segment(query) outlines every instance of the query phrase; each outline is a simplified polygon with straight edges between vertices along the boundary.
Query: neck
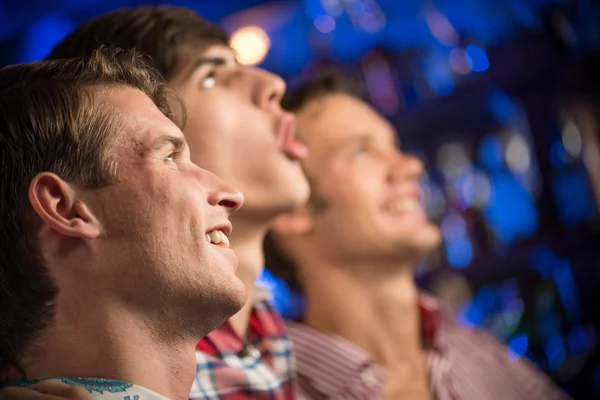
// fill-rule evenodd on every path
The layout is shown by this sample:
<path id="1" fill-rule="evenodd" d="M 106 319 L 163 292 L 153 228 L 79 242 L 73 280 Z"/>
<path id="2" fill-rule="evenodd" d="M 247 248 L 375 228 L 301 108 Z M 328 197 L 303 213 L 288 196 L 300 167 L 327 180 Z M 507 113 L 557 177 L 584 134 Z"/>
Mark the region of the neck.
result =
<path id="1" fill-rule="evenodd" d="M 81 306 L 82 302 L 59 298 L 53 322 L 35 342 L 24 366 L 28 379 L 59 377 L 76 378 L 80 377 L 113 379 L 141 386 L 174 400 L 188 399 L 195 374 L 195 354 L 194 349 L 198 338 L 193 338 L 168 341 L 154 329 L 146 323 L 145 319 L 114 309 L 98 302 L 90 307 L 90 302 L 85 302 L 86 306 Z"/>
<path id="2" fill-rule="evenodd" d="M 254 300 L 256 289 L 255 284 L 258 277 L 262 272 L 264 265 L 263 242 L 268 229 L 269 225 L 263 222 L 262 225 L 254 222 L 233 220 L 234 229 L 230 240 L 231 246 L 236 252 L 238 259 L 238 264 L 237 275 L 244 284 L 248 290 L 248 300 L 242 309 L 232 317 L 229 320 L 234 330 L 242 337 L 246 335 L 249 323 L 250 314 Z"/>
<path id="3" fill-rule="evenodd" d="M 418 292 L 412 276 L 414 265 L 397 265 L 393 268 L 370 265 L 348 267 L 326 265 L 315 263 L 311 269 L 302 268 L 303 271 L 319 271 L 313 276 L 310 272 L 305 276 L 304 285 L 307 297 L 307 311 L 305 319 L 306 324 L 320 331 L 333 333 L 342 337 L 366 351 L 380 366 L 391 368 L 406 359 L 422 353 L 420 317 L 418 306 Z M 379 275 L 373 271 L 387 271 Z"/>

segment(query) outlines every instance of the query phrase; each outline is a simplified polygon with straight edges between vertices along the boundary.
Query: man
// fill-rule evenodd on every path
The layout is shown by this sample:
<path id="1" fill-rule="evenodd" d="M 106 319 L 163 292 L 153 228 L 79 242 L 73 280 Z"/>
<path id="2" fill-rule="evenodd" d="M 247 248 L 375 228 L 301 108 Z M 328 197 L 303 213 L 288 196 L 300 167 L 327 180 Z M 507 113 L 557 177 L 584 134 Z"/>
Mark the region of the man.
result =
<path id="1" fill-rule="evenodd" d="M 235 230 L 229 240 L 239 259 L 237 274 L 249 290 L 249 300 L 240 312 L 198 344 L 196 377 L 190 397 L 197 399 L 289 399 L 295 396 L 295 374 L 290 345 L 284 324 L 270 304 L 264 292 L 255 289 L 255 282 L 263 267 L 262 241 L 273 219 L 279 214 L 305 202 L 308 197 L 308 186 L 298 160 L 306 154 L 305 148 L 295 140 L 295 117 L 281 109 L 279 103 L 285 90 L 285 83 L 280 78 L 260 69 L 244 67 L 237 63 L 224 32 L 188 9 L 163 6 L 120 10 L 103 15 L 83 24 L 54 49 L 48 58 L 60 58 L 88 54 L 100 44 L 111 47 L 134 48 L 150 56 L 154 65 L 183 101 L 188 112 L 187 123 L 183 131 L 189 145 L 193 162 L 232 183 L 245 194 L 245 206 L 232 220 Z"/>
<path id="2" fill-rule="evenodd" d="M 507 350 L 485 333 L 457 327 L 434 299 L 419 292 L 413 279 L 413 270 L 440 242 L 440 232 L 428 219 L 420 204 L 418 180 L 423 171 L 422 162 L 398 149 L 394 128 L 369 105 L 354 96 L 339 76 L 327 74 L 288 95 L 283 105 L 297 114 L 299 134 L 309 149 L 310 155 L 302 163 L 312 188 L 311 198 L 308 204 L 279 217 L 274 224 L 274 231 L 266 245 L 267 266 L 280 276 L 286 276 L 291 286 L 300 287 L 306 296 L 306 312 L 301 323 L 290 323 L 290 332 L 295 346 L 300 387 L 310 398 L 319 399 L 492 399 L 555 399 L 563 396 L 544 376 L 525 363 L 510 361 Z"/>
<path id="3" fill-rule="evenodd" d="M 227 217 L 242 205 L 242 195 L 214 175 L 192 163 L 184 136 L 174 121 L 181 121 L 182 111 L 168 108 L 177 104 L 142 56 L 132 51 L 100 49 L 90 53 L 89 57 L 10 66 L 0 70 L 0 199 L 0 355 L 22 370 L 33 383 L 50 377 L 87 389 L 95 399 L 186 399 L 195 376 L 195 348 L 197 341 L 239 310 L 247 299 L 246 289 L 235 273 L 238 259 L 226 243 L 232 227 Z"/>

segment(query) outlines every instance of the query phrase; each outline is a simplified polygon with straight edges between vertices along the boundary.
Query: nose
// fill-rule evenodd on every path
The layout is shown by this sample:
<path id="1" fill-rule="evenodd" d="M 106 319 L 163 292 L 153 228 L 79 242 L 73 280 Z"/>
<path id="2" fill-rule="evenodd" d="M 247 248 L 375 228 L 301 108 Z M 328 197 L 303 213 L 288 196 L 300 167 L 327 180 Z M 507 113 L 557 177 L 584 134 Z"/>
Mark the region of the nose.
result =
<path id="1" fill-rule="evenodd" d="M 253 79 L 255 83 L 254 88 L 254 101 L 257 106 L 264 109 L 276 111 L 280 109 L 280 102 L 286 90 L 286 83 L 282 78 L 262 69 L 256 68 L 252 70 Z"/>
<path id="2" fill-rule="evenodd" d="M 235 189 L 222 179 L 211 173 L 210 174 L 210 178 L 211 184 L 207 194 L 209 205 L 223 207 L 227 210 L 228 215 L 240 209 L 244 202 L 244 196 L 239 190 Z"/>
<path id="3" fill-rule="evenodd" d="M 421 160 L 414 156 L 399 151 L 394 156 L 391 177 L 392 181 L 403 180 L 415 180 L 421 177 L 424 171 L 424 166 Z"/>

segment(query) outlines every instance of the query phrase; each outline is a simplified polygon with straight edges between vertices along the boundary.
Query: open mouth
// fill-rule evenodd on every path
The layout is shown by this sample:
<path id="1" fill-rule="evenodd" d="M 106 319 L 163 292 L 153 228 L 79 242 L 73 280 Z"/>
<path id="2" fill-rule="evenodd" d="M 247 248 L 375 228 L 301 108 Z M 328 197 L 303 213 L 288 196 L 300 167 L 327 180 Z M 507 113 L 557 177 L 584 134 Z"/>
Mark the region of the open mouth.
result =
<path id="1" fill-rule="evenodd" d="M 308 149 L 304 143 L 296 137 L 296 124 L 295 119 L 292 114 L 286 113 L 282 119 L 280 125 L 278 137 L 280 146 L 283 152 L 290 160 L 295 161 L 301 160 L 307 157 L 308 153 Z"/>
<path id="2" fill-rule="evenodd" d="M 207 242 L 215 245 L 224 247 L 229 248 L 230 244 L 228 236 L 220 229 L 216 229 L 206 233 L 206 238 Z"/>

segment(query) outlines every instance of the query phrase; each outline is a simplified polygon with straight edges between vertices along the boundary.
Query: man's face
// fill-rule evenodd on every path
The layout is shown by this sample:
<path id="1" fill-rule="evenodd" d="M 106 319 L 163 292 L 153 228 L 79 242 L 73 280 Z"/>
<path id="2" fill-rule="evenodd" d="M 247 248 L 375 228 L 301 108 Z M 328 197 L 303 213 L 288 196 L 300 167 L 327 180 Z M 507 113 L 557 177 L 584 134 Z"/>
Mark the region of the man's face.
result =
<path id="1" fill-rule="evenodd" d="M 285 89 L 285 83 L 278 77 L 260 69 L 244 67 L 238 64 L 231 50 L 227 46 L 215 45 L 198 55 L 197 59 L 185 66 L 182 71 L 170 84 L 183 100 L 187 109 L 187 123 L 183 131 L 190 146 L 192 161 L 228 181 L 244 193 L 245 205 L 240 214 L 256 216 L 276 214 L 303 203 L 308 197 L 309 189 L 298 160 L 306 150 L 295 140 L 295 118 L 281 109 L 279 103 Z"/>
<path id="2" fill-rule="evenodd" d="M 206 334 L 239 310 L 247 298 L 246 288 L 236 276 L 237 260 L 235 253 L 225 243 L 214 244 L 230 233 L 229 215 L 240 207 L 243 201 L 242 195 L 211 173 L 191 163 L 188 147 L 180 129 L 161 113 L 146 95 L 135 89 L 107 90 L 100 95 L 100 100 L 121 116 L 124 122 L 122 133 L 112 146 L 118 165 L 118 177 L 116 182 L 104 188 L 86 191 L 87 198 L 102 227 L 98 253 L 105 267 L 93 273 L 97 288 L 115 296 L 115 300 L 147 321 L 154 317 L 168 325 L 180 326 L 184 320 L 196 333 L 200 329 Z"/>
<path id="3" fill-rule="evenodd" d="M 398 150 L 394 128 L 367 104 L 350 96 L 342 94 L 332 94 L 311 102 L 298 113 L 298 130 L 311 152 L 304 162 L 305 172 L 315 183 L 313 187 L 314 193 L 325 205 L 322 210 L 315 210 L 312 239 L 321 252 L 337 259 L 356 260 L 364 256 L 366 260 L 380 258 L 404 256 L 420 257 L 440 243 L 438 228 L 430 223 L 419 201 L 420 191 L 418 180 L 424 169 L 419 160 Z"/>

